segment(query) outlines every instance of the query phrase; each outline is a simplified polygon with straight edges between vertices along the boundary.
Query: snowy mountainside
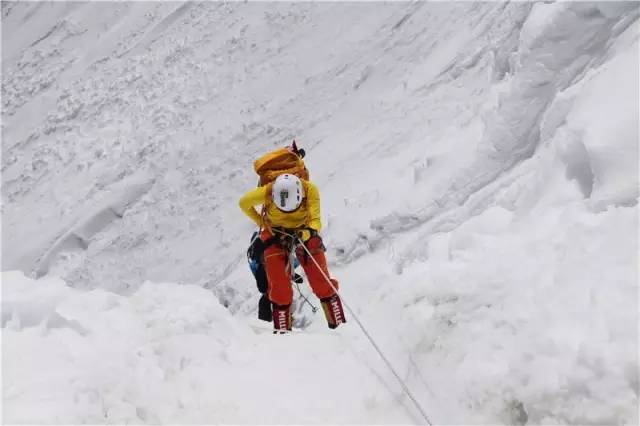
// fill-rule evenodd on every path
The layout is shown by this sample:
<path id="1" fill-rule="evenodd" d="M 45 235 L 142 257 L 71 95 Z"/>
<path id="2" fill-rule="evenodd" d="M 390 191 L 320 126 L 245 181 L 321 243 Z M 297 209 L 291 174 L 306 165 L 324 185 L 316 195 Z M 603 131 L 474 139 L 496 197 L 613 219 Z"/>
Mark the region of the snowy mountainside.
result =
<path id="1" fill-rule="evenodd" d="M 296 139 L 307 151 L 306 163 L 321 191 L 325 240 L 333 274 L 341 281 L 343 295 L 383 347 L 437 424 L 638 423 L 638 99 L 638 3 L 629 2 L 575 3 L 197 3 L 152 2 L 42 3 L 2 2 L 2 264 L 3 274 L 4 419 L 9 422 L 344 423 L 413 423 L 422 421 L 352 321 L 331 335 L 321 317 L 300 304 L 296 313 L 307 329 L 276 341 L 255 326 L 256 290 L 244 259 L 252 225 L 238 209 L 237 198 L 256 184 L 251 162 L 261 153 Z M 284 384 L 278 393 L 264 397 L 274 380 Z M 327 369 L 341 379 L 337 388 Z"/>

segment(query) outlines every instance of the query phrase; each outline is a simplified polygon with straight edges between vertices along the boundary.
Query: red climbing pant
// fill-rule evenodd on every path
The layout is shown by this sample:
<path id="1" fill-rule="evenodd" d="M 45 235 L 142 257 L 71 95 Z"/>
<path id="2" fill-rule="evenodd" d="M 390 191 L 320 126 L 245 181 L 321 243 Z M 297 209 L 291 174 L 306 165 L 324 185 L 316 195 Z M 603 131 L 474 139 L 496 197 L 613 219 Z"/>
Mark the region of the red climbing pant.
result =
<path id="1" fill-rule="evenodd" d="M 268 297 L 274 303 L 282 306 L 291 305 L 293 298 L 293 293 L 291 281 L 292 273 L 288 258 L 289 254 L 286 249 L 276 242 L 268 247 L 264 253 L 264 261 L 268 284 Z M 297 247 L 296 256 L 304 270 L 312 290 L 319 299 L 328 298 L 336 293 L 327 282 L 321 271 L 328 277 L 330 277 L 326 262 L 325 249 L 322 240 L 318 235 L 314 235 L 304 243 L 314 259 L 311 259 L 303 247 Z M 263 230 L 260 237 L 265 243 L 274 236 L 267 230 Z M 333 286 L 338 290 L 338 281 L 331 278 Z M 316 264 L 320 265 L 320 270 Z"/>

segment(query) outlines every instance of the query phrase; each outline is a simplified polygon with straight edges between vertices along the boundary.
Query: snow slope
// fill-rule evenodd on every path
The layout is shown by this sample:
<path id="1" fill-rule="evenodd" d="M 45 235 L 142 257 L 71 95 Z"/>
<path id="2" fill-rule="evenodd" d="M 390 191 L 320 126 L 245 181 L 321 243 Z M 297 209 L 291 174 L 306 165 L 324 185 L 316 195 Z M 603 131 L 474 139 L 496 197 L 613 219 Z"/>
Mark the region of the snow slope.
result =
<path id="1" fill-rule="evenodd" d="M 310 333 L 281 336 L 276 346 L 269 328 L 252 328 L 234 319 L 209 291 L 192 285 L 145 283 L 129 298 L 99 289 L 86 292 L 69 288 L 59 279 L 30 280 L 19 273 L 4 274 L 3 280 L 11 284 L 3 294 L 4 312 L 11 312 L 11 317 L 3 318 L 3 336 L 10 344 L 5 349 L 4 380 L 5 420 L 34 424 L 67 423 L 121 423 L 133 421 L 149 423 L 282 423 L 368 423 L 375 418 L 380 423 L 412 421 L 401 407 L 389 400 L 388 392 L 367 368 L 359 363 L 343 334 Z M 291 398 L 290 391 L 303 385 L 305 396 L 298 401 Z M 328 369 L 339 377 L 349 376 L 351 380 L 337 384 L 327 374 Z M 314 368 L 295 367 L 301 358 Z M 327 398 L 328 388 L 334 398 Z M 362 385 L 370 390 L 362 393 Z M 336 356 L 343 359 L 336 365 Z"/>
<path id="2" fill-rule="evenodd" d="M 308 152 L 307 163 L 322 192 L 324 235 L 333 274 L 341 281 L 343 295 L 379 343 L 435 423 L 452 424 L 638 424 L 638 105 L 638 3 L 559 3 L 42 3 L 2 2 L 2 270 L 2 279 L 3 420 L 9 423 L 421 423 L 421 419 L 353 321 L 332 333 L 318 314 L 298 302 L 296 324 L 306 329 L 288 336 L 271 336 L 255 318 L 257 295 L 243 255 L 253 227 L 237 208 L 238 196 L 256 184 L 251 165 L 257 155 L 296 138 Z"/>

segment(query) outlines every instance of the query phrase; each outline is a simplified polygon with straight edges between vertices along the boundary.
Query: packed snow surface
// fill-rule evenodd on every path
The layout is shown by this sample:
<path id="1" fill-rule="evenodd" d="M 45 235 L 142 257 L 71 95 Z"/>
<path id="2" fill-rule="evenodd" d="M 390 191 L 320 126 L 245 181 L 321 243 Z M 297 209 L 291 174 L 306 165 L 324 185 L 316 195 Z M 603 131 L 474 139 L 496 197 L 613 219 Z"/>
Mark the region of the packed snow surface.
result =
<path id="1" fill-rule="evenodd" d="M 434 424 L 638 424 L 638 288 L 639 4 L 634 2 L 573 3 L 344 3 L 2 2 L 2 417 L 4 423 L 343 424 L 420 424 L 426 422 L 358 326 L 355 313 Z M 251 164 L 262 153 L 295 140 L 307 151 L 306 163 L 321 192 L 324 237 L 332 275 L 339 280 L 349 323 L 330 331 L 322 315 L 296 298 L 293 334 L 274 336 L 256 317 L 258 294 L 244 257 L 253 225 L 238 209 L 237 199 L 257 183 Z M 300 290 L 319 306 L 306 284 Z"/>

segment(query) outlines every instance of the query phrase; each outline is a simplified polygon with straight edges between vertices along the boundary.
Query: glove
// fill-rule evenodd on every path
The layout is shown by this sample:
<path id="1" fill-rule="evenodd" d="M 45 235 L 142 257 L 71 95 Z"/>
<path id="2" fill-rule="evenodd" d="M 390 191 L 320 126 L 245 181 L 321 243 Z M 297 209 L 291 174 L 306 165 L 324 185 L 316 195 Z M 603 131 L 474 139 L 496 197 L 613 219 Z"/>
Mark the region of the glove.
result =
<path id="1" fill-rule="evenodd" d="M 311 236 L 311 234 L 309 230 L 308 229 L 304 229 L 296 232 L 296 234 L 300 240 L 301 240 L 304 242 L 308 240 Z"/>
<path id="2" fill-rule="evenodd" d="M 316 229 L 310 228 L 301 228 L 296 231 L 296 236 L 301 240 L 304 242 L 308 241 L 311 238 L 318 235 L 318 231 Z"/>
<path id="3" fill-rule="evenodd" d="M 309 228 L 303 228 L 296 231 L 297 238 L 298 237 L 301 241 L 305 242 L 318 232 L 314 230 Z"/>

